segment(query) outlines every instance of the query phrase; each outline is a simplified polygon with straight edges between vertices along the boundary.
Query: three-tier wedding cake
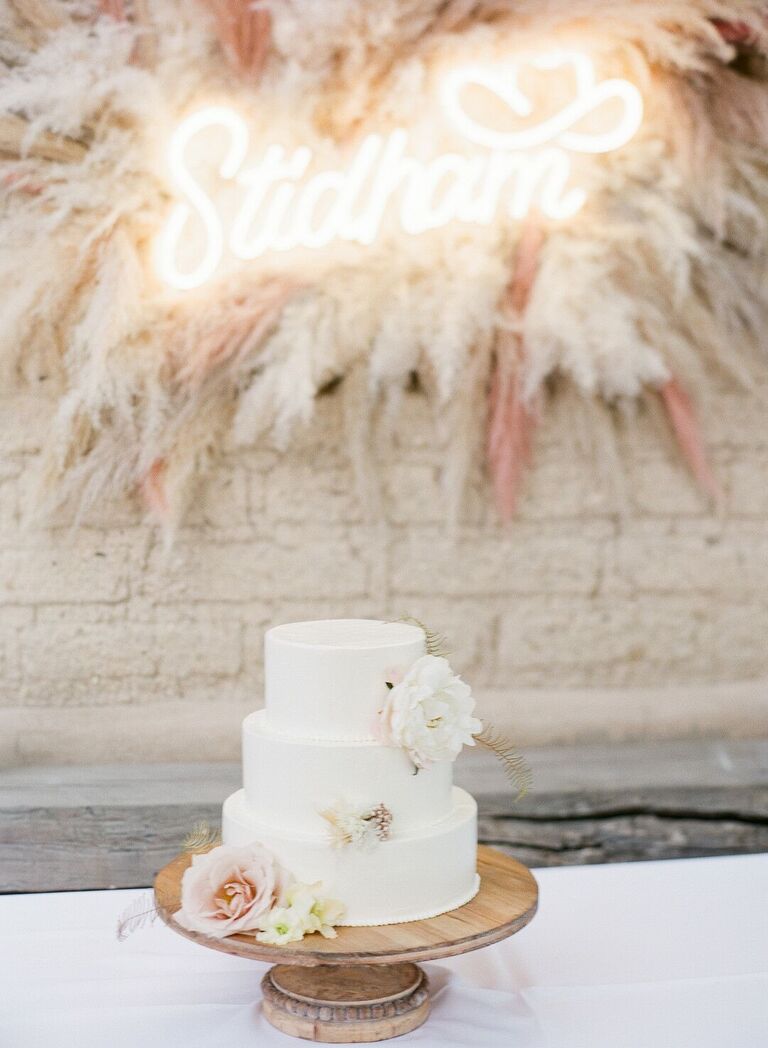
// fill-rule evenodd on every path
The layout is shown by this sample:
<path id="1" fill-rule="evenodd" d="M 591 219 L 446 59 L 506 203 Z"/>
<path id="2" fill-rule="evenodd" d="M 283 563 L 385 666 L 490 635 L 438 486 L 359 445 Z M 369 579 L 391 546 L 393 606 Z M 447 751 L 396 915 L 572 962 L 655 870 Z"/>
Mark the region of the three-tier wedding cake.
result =
<path id="1" fill-rule="evenodd" d="M 236 846 L 259 842 L 300 882 L 322 883 L 323 891 L 343 904 L 346 925 L 375 925 L 424 919 L 463 905 L 477 893 L 479 882 L 476 870 L 476 803 L 468 793 L 452 784 L 452 760 L 482 725 L 472 716 L 474 704 L 469 687 L 453 673 L 445 659 L 428 652 L 426 631 L 411 623 L 370 620 L 328 620 L 281 625 L 267 631 L 265 641 L 265 709 L 248 715 L 243 724 L 243 787 L 223 804 L 223 844 Z"/>

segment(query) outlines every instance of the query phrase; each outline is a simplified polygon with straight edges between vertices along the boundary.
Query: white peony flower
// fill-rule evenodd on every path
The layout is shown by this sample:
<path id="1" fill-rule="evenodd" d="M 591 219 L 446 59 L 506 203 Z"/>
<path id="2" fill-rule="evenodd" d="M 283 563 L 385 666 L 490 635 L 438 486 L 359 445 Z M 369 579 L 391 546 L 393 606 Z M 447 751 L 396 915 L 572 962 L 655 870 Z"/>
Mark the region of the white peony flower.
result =
<path id="1" fill-rule="evenodd" d="M 475 702 L 469 685 L 454 674 L 446 658 L 426 654 L 417 660 L 398 683 L 392 686 L 384 706 L 379 715 L 380 736 L 384 742 L 404 749 L 417 768 L 426 768 L 435 760 L 456 759 L 463 745 L 474 745 L 473 735 L 482 731 L 482 722 L 474 717 Z"/>

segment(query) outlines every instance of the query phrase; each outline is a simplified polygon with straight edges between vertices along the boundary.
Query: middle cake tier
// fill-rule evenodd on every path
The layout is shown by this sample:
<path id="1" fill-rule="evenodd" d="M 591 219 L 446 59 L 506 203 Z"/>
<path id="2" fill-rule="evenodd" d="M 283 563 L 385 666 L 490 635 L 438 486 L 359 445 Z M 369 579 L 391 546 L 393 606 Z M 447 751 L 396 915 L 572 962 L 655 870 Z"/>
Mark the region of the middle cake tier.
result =
<path id="1" fill-rule="evenodd" d="M 414 775 L 414 766 L 402 750 L 367 741 L 343 741 L 308 739 L 276 732 L 268 727 L 264 710 L 249 715 L 243 722 L 243 785 L 248 807 L 262 825 L 316 835 L 325 825 L 320 812 L 342 805 L 366 810 L 382 802 L 392 812 L 393 828 L 405 833 L 430 825 L 448 816 L 452 809 L 452 763 L 447 761 L 438 762 Z"/>

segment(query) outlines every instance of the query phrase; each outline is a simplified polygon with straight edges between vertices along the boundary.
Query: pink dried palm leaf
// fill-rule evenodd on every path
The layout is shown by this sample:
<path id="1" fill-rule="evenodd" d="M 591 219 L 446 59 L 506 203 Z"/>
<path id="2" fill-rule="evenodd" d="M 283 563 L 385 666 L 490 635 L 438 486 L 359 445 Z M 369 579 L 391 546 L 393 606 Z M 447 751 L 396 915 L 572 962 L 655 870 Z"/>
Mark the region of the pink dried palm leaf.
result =
<path id="1" fill-rule="evenodd" d="M 540 221 L 533 217 L 524 224 L 516 254 L 512 277 L 507 287 L 502 308 L 505 314 L 511 319 L 520 319 L 526 308 L 538 269 L 540 254 L 544 239 L 544 232 Z"/>
<path id="2" fill-rule="evenodd" d="M 519 329 L 536 276 L 544 235 L 541 223 L 534 217 L 524 224 L 516 255 L 512 276 L 503 296 L 501 310 L 509 325 L 498 333 L 495 348 L 495 363 L 490 392 L 488 421 L 487 456 L 497 508 L 503 520 L 508 521 L 516 511 L 523 479 L 531 460 L 533 435 L 537 422 L 538 410 L 526 402 L 523 391 L 522 371 L 526 356 L 525 343 Z"/>
<path id="3" fill-rule="evenodd" d="M 210 325 L 186 331 L 174 354 L 177 359 L 182 358 L 174 376 L 179 384 L 196 391 L 214 371 L 221 373 L 226 366 L 234 367 L 259 348 L 275 327 L 284 307 L 299 285 L 286 279 L 274 279 L 257 288 L 249 298 L 237 301 Z"/>
<path id="4" fill-rule="evenodd" d="M 742 21 L 731 21 L 716 19 L 713 23 L 723 39 L 728 43 L 736 45 L 745 45 L 749 46 L 757 43 L 759 36 L 757 29 L 754 26 Z"/>
<path id="5" fill-rule="evenodd" d="M 237 73 L 244 78 L 254 80 L 259 77 L 268 56 L 271 38 L 271 16 L 269 11 L 262 8 L 253 0 L 205 0 L 206 5 L 214 16 L 217 35 L 228 62 Z"/>
<path id="6" fill-rule="evenodd" d="M 494 349 L 496 357 L 489 395 L 489 413 L 487 435 L 487 454 L 490 462 L 498 456 L 505 442 L 507 411 L 510 397 L 514 394 L 516 386 L 519 340 L 517 335 L 505 329 L 497 333 Z"/>
<path id="7" fill-rule="evenodd" d="M 720 502 L 722 495 L 721 490 L 710 465 L 696 415 L 690 398 L 677 378 L 673 377 L 660 387 L 659 392 L 678 445 L 694 477 L 701 489 L 716 502 Z"/>
<path id="8" fill-rule="evenodd" d="M 112 18 L 117 21 L 125 21 L 127 17 L 124 0 L 99 0 L 99 8 L 100 12 Z"/>
<path id="9" fill-rule="evenodd" d="M 169 510 L 169 504 L 165 487 L 166 463 L 164 459 L 156 459 L 140 482 L 140 493 L 145 504 L 159 519 L 165 518 Z"/>
<path id="10" fill-rule="evenodd" d="M 6 189 L 10 192 L 18 192 L 30 196 L 37 196 L 41 194 L 45 187 L 43 182 L 38 179 L 34 179 L 28 171 L 20 170 L 12 170 L 3 175 L 0 181 L 4 189 Z"/>
<path id="11" fill-rule="evenodd" d="M 492 381 L 487 453 L 492 480 L 495 502 L 501 518 L 506 522 L 513 517 L 517 509 L 522 482 L 531 461 L 533 434 L 538 420 L 536 411 L 527 405 L 522 394 L 522 380 L 518 369 L 506 369 L 497 364 Z"/>

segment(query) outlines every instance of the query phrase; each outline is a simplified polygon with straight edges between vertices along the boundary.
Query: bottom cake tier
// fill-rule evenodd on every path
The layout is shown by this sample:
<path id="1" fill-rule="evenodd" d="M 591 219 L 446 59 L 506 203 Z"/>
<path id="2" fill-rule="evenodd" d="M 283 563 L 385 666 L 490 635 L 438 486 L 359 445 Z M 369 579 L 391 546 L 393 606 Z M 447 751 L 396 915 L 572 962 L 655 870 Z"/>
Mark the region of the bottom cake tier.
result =
<path id="1" fill-rule="evenodd" d="M 395 835 L 370 850 L 334 847 L 326 837 L 280 832 L 259 823 L 248 807 L 243 789 L 228 797 L 223 806 L 222 835 L 225 845 L 239 845 L 258 841 L 271 850 L 286 869 L 297 879 L 306 883 L 322 882 L 324 894 L 341 901 L 346 908 L 345 926 L 378 925 L 426 919 L 462 906 L 474 897 L 480 885 L 476 869 L 477 837 L 477 807 L 473 798 L 464 790 L 454 786 L 452 813 L 429 827 L 410 834 Z"/>

